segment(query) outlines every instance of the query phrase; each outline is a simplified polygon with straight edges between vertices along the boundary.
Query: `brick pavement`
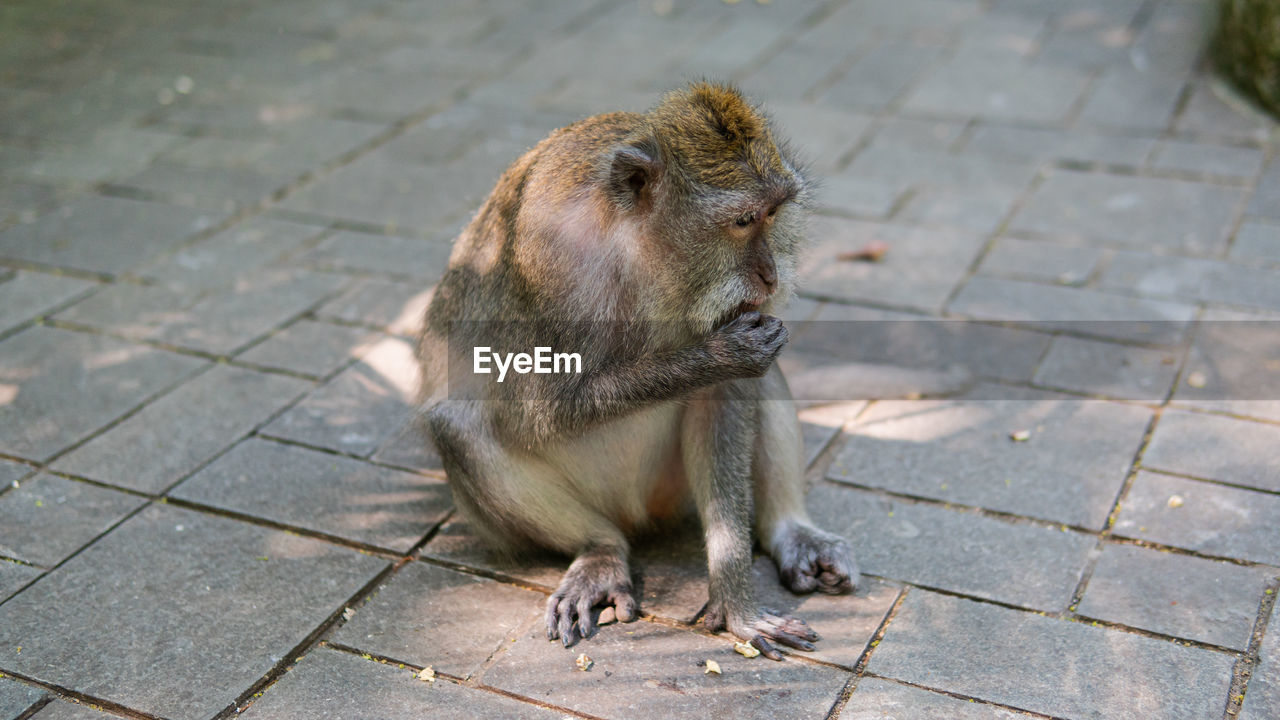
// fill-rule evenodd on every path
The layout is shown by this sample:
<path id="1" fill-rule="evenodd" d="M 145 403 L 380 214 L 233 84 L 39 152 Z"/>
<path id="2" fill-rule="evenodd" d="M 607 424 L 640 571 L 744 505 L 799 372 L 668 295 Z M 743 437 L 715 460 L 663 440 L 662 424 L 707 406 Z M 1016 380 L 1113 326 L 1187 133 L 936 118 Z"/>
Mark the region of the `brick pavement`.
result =
<path id="1" fill-rule="evenodd" d="M 1275 127 L 1204 70 L 1207 0 L 581 0 L 576 2 L 15 0 L 0 9 L 0 720 L 73 718 L 744 717 L 779 718 L 1272 718 L 1280 716 L 1280 630 L 1269 626 L 1280 581 L 1280 333 L 1280 143 Z M 852 539 L 865 575 L 854 597 L 795 597 L 780 589 L 767 558 L 755 565 L 761 597 L 809 620 L 825 640 L 778 663 L 734 655 L 729 639 L 700 629 L 706 582 L 695 533 L 640 545 L 635 561 L 645 618 L 567 651 L 540 638 L 540 609 L 565 561 L 511 565 L 488 555 L 452 511 L 437 459 L 406 425 L 414 380 L 410 338 L 455 234 L 506 164 L 550 130 L 591 112 L 644 108 L 663 90 L 700 75 L 733 80 L 764 103 L 824 181 L 785 360 L 798 388 L 820 393 L 841 377 L 847 401 L 804 409 L 812 510 L 819 523 Z M 875 238 L 891 244 L 882 263 L 844 263 L 834 258 Z M 589 673 L 574 667 L 578 651 L 596 660 Z"/>

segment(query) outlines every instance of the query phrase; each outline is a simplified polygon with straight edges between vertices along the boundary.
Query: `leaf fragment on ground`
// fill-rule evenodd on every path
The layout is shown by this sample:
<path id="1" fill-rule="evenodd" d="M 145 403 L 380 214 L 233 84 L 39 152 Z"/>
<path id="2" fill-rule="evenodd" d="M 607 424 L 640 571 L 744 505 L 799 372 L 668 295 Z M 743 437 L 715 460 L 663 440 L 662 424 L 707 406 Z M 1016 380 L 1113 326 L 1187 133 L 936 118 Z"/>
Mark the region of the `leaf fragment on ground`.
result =
<path id="1" fill-rule="evenodd" d="M 713 660 L 709 659 L 705 661 L 704 674 L 722 674 L 719 664 Z"/>
<path id="2" fill-rule="evenodd" d="M 593 667 L 594 663 L 592 659 L 584 653 L 580 653 L 577 657 L 575 663 L 578 668 L 583 671 L 588 671 Z"/>
<path id="3" fill-rule="evenodd" d="M 749 643 L 735 642 L 733 650 L 742 656 L 749 658 L 753 658 L 758 656 L 761 654 L 759 650 Z"/>
<path id="4" fill-rule="evenodd" d="M 865 244 L 860 248 L 856 250 L 844 252 L 837 255 L 837 259 L 842 261 L 857 262 L 879 262 L 889 250 L 889 245 L 884 240 L 874 239 Z"/>
<path id="5" fill-rule="evenodd" d="M 432 666 L 425 666 L 417 675 L 417 679 L 427 682 L 435 682 L 436 678 L 436 674 Z"/>

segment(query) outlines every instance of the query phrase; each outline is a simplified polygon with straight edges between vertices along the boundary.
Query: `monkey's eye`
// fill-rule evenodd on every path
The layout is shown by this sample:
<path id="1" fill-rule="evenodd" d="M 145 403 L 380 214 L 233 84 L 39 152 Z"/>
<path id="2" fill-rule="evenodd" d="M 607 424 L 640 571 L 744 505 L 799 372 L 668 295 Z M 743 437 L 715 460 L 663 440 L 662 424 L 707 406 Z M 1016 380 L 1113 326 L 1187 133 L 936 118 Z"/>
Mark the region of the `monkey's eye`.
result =
<path id="1" fill-rule="evenodd" d="M 777 212 L 778 208 L 777 206 L 773 206 L 768 210 L 767 216 L 771 218 L 775 216 Z"/>
<path id="2" fill-rule="evenodd" d="M 755 212 L 752 212 L 741 215 L 734 223 L 739 227 L 746 227 L 752 224 L 755 220 L 756 215 Z"/>

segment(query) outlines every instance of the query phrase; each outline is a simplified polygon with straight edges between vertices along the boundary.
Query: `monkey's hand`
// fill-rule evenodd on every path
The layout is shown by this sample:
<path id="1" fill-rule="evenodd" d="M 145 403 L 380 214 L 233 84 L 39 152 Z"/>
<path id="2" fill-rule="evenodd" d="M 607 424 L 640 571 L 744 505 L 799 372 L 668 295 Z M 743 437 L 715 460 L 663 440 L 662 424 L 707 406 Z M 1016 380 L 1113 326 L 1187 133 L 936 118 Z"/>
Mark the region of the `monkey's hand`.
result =
<path id="1" fill-rule="evenodd" d="M 761 608 L 755 612 L 738 613 L 713 606 L 708 607 L 703 622 L 709 630 L 725 629 L 743 641 L 748 642 L 770 659 L 781 660 L 782 656 L 773 644 L 777 643 L 805 651 L 812 651 L 816 648 L 812 643 L 821 638 L 800 618 L 783 615 L 769 608 Z"/>
<path id="2" fill-rule="evenodd" d="M 752 311 L 741 315 L 714 332 L 707 340 L 707 350 L 718 365 L 726 370 L 731 378 L 761 377 L 767 372 L 789 338 L 788 331 L 779 318 Z"/>

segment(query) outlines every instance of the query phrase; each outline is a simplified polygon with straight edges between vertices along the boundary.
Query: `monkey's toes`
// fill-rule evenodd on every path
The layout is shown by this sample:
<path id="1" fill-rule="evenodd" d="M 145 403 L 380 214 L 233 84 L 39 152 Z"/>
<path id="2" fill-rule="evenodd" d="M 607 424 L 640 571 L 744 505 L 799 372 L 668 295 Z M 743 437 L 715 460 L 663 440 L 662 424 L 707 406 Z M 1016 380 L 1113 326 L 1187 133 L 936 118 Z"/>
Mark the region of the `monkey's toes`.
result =
<path id="1" fill-rule="evenodd" d="M 819 635 L 814 631 L 801 619 L 780 614 L 768 608 L 762 608 L 758 616 L 740 625 L 736 629 L 731 627 L 734 634 L 748 641 L 769 659 L 780 660 L 782 656 L 773 644 L 777 643 L 800 650 L 811 651 L 815 650 L 813 643 L 820 639 Z"/>
<path id="2" fill-rule="evenodd" d="M 603 586 L 581 576 L 572 577 L 567 575 L 555 593 L 548 599 L 545 616 L 548 640 L 560 639 L 565 647 L 569 647 L 581 639 L 587 639 L 594 635 L 598 627 L 599 614 L 603 609 L 612 607 L 617 621 L 630 622 L 638 616 L 637 605 L 629 583 L 625 583 Z"/>
<path id="3" fill-rule="evenodd" d="M 798 593 L 808 593 L 816 590 L 828 594 L 845 594 L 853 591 L 859 576 L 848 543 L 841 537 L 807 526 L 799 526 L 775 549 L 775 558 L 783 583 L 792 591 Z"/>

